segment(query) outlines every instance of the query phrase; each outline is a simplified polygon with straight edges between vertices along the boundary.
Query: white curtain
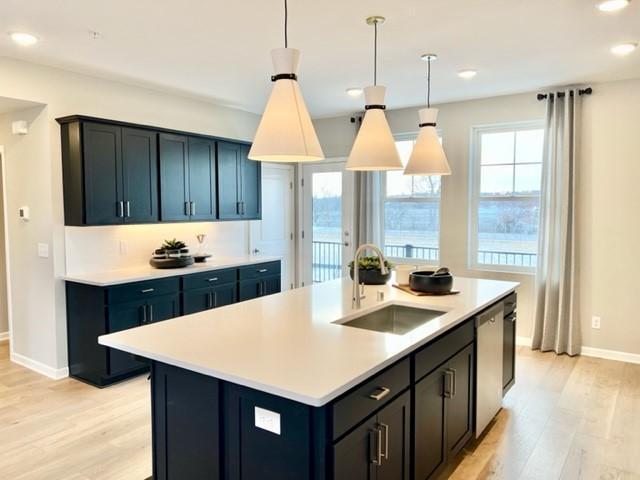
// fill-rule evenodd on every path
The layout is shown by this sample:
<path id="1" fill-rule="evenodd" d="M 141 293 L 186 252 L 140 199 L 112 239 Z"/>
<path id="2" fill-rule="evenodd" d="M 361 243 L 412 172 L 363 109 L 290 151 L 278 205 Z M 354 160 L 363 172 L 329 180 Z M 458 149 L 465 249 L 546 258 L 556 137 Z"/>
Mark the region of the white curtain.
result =
<path id="1" fill-rule="evenodd" d="M 580 110 L 580 97 L 577 89 L 568 89 L 563 92 L 547 95 L 544 159 L 542 177 L 538 255 L 536 281 L 536 298 L 534 314 L 534 333 L 532 347 L 544 351 L 554 351 L 559 354 L 575 355 L 581 353 L 580 324 L 576 221 L 577 213 L 576 198 L 577 176 L 579 172 L 578 137 Z"/>
<path id="2" fill-rule="evenodd" d="M 378 172 L 355 172 L 354 179 L 354 206 L 355 228 L 353 240 L 354 242 L 354 250 L 360 245 L 366 243 L 372 243 L 382 248 L 381 236 L 382 228 L 382 210 L 380 202 L 381 194 L 381 174 Z"/>

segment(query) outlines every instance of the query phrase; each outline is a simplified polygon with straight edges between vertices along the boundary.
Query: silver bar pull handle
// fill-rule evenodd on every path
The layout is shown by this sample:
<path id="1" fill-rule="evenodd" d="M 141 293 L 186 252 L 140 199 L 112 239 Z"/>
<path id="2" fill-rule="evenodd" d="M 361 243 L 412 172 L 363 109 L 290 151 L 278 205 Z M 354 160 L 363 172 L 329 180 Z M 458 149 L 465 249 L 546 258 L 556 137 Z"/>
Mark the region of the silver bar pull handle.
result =
<path id="1" fill-rule="evenodd" d="M 381 400 L 389 394 L 391 390 L 389 388 L 385 387 L 379 387 L 378 390 L 370 394 L 369 393 L 369 398 L 373 399 L 374 400 L 379 401 Z"/>
<path id="2" fill-rule="evenodd" d="M 156 289 L 152 288 L 146 288 L 148 289 L 144 289 L 139 292 L 143 293 L 150 293 L 154 291 Z"/>
<path id="3" fill-rule="evenodd" d="M 189 216 L 190 214 L 190 202 L 186 202 L 188 201 L 184 202 L 184 212 L 186 216 Z"/>
<path id="4" fill-rule="evenodd" d="M 191 209 L 190 214 L 193 216 L 197 215 L 196 214 L 196 202 L 191 202 Z"/>
<path id="5" fill-rule="evenodd" d="M 127 218 L 131 216 L 130 209 L 130 201 L 126 201 L 125 204 L 125 217 L 127 217 Z"/>
<path id="6" fill-rule="evenodd" d="M 153 305 L 148 305 L 149 309 L 149 321 L 152 322 L 153 322 Z"/>
<path id="7" fill-rule="evenodd" d="M 379 423 L 379 425 L 384 431 L 384 450 L 382 454 L 382 456 L 385 460 L 389 460 L 389 425 L 383 423 Z"/>
<path id="8" fill-rule="evenodd" d="M 451 391 L 451 398 L 452 398 L 456 396 L 457 384 L 456 369 L 452 368 L 448 370 L 452 373 L 451 386 L 452 384 Z"/>
<path id="9" fill-rule="evenodd" d="M 380 428 L 376 428 L 370 431 L 374 436 L 375 445 L 373 455 L 374 453 L 373 459 L 372 457 L 371 463 L 379 467 L 382 465 L 383 454 L 382 451 L 382 431 Z"/>
<path id="10" fill-rule="evenodd" d="M 144 305 L 140 307 L 142 310 L 142 324 L 146 324 L 147 322 L 147 310 L 146 305 Z"/>
<path id="11" fill-rule="evenodd" d="M 208 282 L 213 282 L 218 281 L 218 277 L 215 277 L 207 279 Z"/>
<path id="12" fill-rule="evenodd" d="M 211 296 L 211 292 L 208 292 L 206 298 L 206 308 L 209 309 L 211 308 L 212 304 Z"/>
<path id="13" fill-rule="evenodd" d="M 123 201 L 119 201 L 116 205 L 117 209 L 117 217 L 124 218 L 124 203 Z"/>
<path id="14" fill-rule="evenodd" d="M 268 272 L 268 269 L 259 269 L 258 272 L 260 273 L 264 273 Z"/>
<path id="15" fill-rule="evenodd" d="M 217 291 L 214 291 L 213 294 L 213 308 L 216 308 L 218 306 L 217 297 Z"/>

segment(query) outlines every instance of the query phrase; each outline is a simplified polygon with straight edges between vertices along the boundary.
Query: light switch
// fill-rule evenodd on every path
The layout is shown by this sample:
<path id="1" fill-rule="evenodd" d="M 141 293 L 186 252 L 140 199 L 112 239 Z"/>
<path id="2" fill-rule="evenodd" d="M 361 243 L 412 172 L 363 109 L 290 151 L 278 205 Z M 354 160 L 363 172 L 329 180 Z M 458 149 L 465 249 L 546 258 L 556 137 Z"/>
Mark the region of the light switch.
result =
<path id="1" fill-rule="evenodd" d="M 273 433 L 279 435 L 281 434 L 280 419 L 280 414 L 276 412 L 271 411 L 258 407 L 254 407 L 255 411 L 255 426 Z"/>
<path id="2" fill-rule="evenodd" d="M 49 256 L 49 245 L 45 243 L 38 243 L 38 256 L 42 258 L 48 258 Z"/>

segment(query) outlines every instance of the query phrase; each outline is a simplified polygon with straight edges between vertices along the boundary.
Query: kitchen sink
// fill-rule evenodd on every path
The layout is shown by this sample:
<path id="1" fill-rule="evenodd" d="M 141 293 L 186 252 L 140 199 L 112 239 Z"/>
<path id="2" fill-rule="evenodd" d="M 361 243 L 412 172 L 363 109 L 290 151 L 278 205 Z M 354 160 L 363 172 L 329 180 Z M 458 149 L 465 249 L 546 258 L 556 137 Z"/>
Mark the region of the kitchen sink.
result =
<path id="1" fill-rule="evenodd" d="M 399 306 L 389 306 L 371 313 L 366 314 L 356 318 L 340 324 L 346 326 L 387 333 L 403 335 L 446 313 L 443 311 L 425 309 L 421 309 Z"/>

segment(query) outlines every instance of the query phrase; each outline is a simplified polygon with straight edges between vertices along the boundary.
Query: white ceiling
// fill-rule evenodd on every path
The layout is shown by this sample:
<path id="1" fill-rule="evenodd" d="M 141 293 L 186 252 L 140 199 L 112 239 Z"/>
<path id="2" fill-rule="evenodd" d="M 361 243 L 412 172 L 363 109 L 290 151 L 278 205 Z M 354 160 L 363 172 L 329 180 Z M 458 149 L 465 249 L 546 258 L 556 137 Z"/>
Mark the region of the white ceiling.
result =
<path id="1" fill-rule="evenodd" d="M 441 57 L 433 66 L 433 102 L 441 102 L 529 91 L 555 85 L 640 77 L 640 49 L 623 59 L 609 54 L 611 44 L 640 40 L 640 0 L 633 0 L 628 8 L 615 14 L 602 14 L 594 6 L 596 0 L 289 0 L 289 45 L 303 50 L 299 81 L 313 116 L 329 116 L 361 109 L 362 98 L 353 99 L 345 94 L 346 87 L 369 85 L 372 80 L 372 28 L 363 23 L 366 16 L 377 14 L 387 16 L 387 22 L 380 29 L 379 83 L 388 87 L 387 104 L 391 108 L 419 105 L 425 101 L 425 65 L 418 59 L 421 52 L 435 52 Z M 282 47 L 283 0 L 62 0 L 50 1 L 2 0 L 0 8 L 0 55 L 196 96 L 255 112 L 261 112 L 270 89 L 270 48 Z M 38 45 L 25 49 L 13 44 L 5 32 L 24 29 L 42 38 Z M 463 81 L 455 73 L 467 67 L 479 70 L 477 78 Z M 98 40 L 91 39 L 89 29 L 102 33 Z"/>

